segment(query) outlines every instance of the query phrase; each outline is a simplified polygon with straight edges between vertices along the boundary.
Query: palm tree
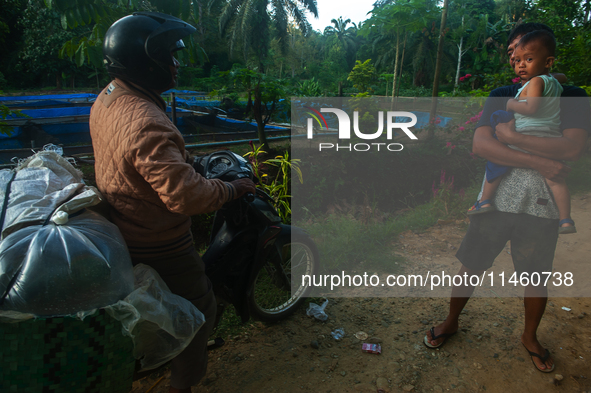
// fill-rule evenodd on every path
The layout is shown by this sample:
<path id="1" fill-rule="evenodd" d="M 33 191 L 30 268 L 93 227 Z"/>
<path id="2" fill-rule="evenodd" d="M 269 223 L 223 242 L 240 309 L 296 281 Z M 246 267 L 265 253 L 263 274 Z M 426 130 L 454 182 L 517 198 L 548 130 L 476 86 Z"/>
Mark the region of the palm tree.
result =
<path id="1" fill-rule="evenodd" d="M 343 20 L 341 15 L 338 19 L 332 19 L 331 22 L 334 26 L 327 26 L 324 31 L 324 35 L 328 37 L 329 36 L 335 35 L 345 51 L 347 51 L 352 47 L 356 45 L 357 25 L 351 22 L 351 19 Z M 348 23 L 352 23 L 352 26 L 347 28 Z"/>
<path id="2" fill-rule="evenodd" d="M 318 16 L 316 0 L 212 0 L 224 2 L 219 21 L 220 32 L 228 34 L 230 41 L 230 52 L 234 50 L 237 45 L 242 46 L 245 57 L 251 49 L 258 58 L 260 72 L 264 72 L 264 61 L 268 55 L 271 39 L 271 27 L 281 44 L 283 50 L 287 48 L 288 42 L 288 24 L 290 17 L 303 33 L 306 36 L 312 29 L 305 15 L 306 10 L 316 17 Z"/>
<path id="3" fill-rule="evenodd" d="M 328 38 L 333 36 L 339 42 L 346 55 L 347 62 L 350 68 L 352 68 L 354 60 L 353 56 L 356 51 L 358 44 L 357 34 L 358 28 L 356 24 L 352 23 L 350 19 L 343 20 L 341 15 L 338 19 L 332 19 L 331 22 L 334 26 L 327 26 L 324 31 L 324 36 Z M 349 27 L 346 26 L 351 23 L 353 25 Z"/>
<path id="4" fill-rule="evenodd" d="M 434 0 L 410 0 L 405 2 L 392 3 L 386 0 L 375 4 L 372 16 L 365 24 L 361 34 L 368 36 L 373 31 L 371 35 L 374 52 L 378 59 L 377 63 L 383 65 L 392 59 L 394 68 L 393 76 L 392 103 L 394 104 L 394 99 L 397 89 L 396 79 L 400 77 L 401 64 L 400 52 L 406 47 L 407 39 L 417 38 L 419 45 L 416 49 L 410 48 L 409 52 L 414 54 L 413 59 L 414 77 L 415 81 L 426 73 L 422 70 L 428 65 L 427 59 L 432 50 L 429 46 L 430 40 L 423 33 L 431 23 L 437 11 Z"/>

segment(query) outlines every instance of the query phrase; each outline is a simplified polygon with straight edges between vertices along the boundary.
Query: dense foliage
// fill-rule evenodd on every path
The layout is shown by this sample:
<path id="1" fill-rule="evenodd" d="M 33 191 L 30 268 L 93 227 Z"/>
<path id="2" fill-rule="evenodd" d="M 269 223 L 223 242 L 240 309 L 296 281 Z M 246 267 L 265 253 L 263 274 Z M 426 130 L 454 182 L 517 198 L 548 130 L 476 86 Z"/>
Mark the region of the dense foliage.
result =
<path id="1" fill-rule="evenodd" d="M 573 84 L 591 85 L 591 14 L 591 0 L 486 0 L 450 1 L 446 28 L 440 32 L 441 2 L 433 0 L 377 0 L 370 17 L 362 21 L 343 20 L 336 11 L 330 26 L 321 32 L 312 30 L 306 18 L 317 13 L 315 1 L 306 0 L 294 1 L 164 0 L 4 0 L 0 5 L 0 89 L 13 89 L 75 86 L 99 89 L 109 78 L 102 69 L 100 50 L 105 31 L 113 21 L 136 10 L 156 10 L 179 16 L 197 27 L 197 32 L 189 40 L 190 48 L 181 59 L 185 67 L 181 80 L 181 86 L 209 92 L 227 87 L 228 81 L 219 74 L 237 67 L 252 70 L 282 83 L 288 94 L 349 95 L 366 92 L 390 96 L 394 85 L 398 95 L 429 95 L 433 81 L 438 38 L 442 33 L 445 37 L 439 91 L 443 95 L 464 95 L 473 90 L 487 91 L 496 86 L 511 83 L 512 71 L 508 69 L 505 48 L 508 32 L 520 21 L 535 21 L 547 23 L 554 29 L 558 43 L 558 58 L 554 71 L 565 73 Z M 375 70 L 368 82 L 359 85 L 350 74 L 356 64 L 366 64 L 369 59 Z"/>

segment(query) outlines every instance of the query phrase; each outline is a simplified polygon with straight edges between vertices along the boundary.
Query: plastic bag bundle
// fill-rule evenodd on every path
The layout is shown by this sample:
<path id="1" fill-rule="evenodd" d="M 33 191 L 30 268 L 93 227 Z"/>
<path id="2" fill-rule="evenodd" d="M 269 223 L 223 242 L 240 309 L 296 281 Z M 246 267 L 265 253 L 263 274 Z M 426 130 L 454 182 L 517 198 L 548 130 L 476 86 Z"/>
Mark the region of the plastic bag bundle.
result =
<path id="1" fill-rule="evenodd" d="M 167 286 L 155 270 L 145 264 L 139 264 L 134 267 L 136 289 L 123 300 L 111 306 L 105 308 L 110 315 L 122 323 L 124 334 L 132 337 L 134 344 L 134 355 L 137 359 L 141 359 L 141 371 L 155 368 L 167 362 L 178 355 L 192 340 L 205 321 L 203 314 L 189 301 L 181 297 L 171 293 Z"/>
<path id="2" fill-rule="evenodd" d="M 203 314 L 189 301 L 172 293 L 156 272 L 148 266 L 140 265 L 133 268 L 124 240 L 118 228 L 99 214 L 84 208 L 98 204 L 102 199 L 96 188 L 85 186 L 81 174 L 53 149 L 38 153 L 24 161 L 14 171 L 0 170 L 0 226 L 2 238 L 0 242 L 0 323 L 16 323 L 36 317 L 73 316 L 83 319 L 94 313 L 96 308 L 104 308 L 112 317 L 121 322 L 123 334 L 131 337 L 134 344 L 134 356 L 141 360 L 142 370 L 155 368 L 177 356 L 192 340 L 205 321 Z"/>
<path id="3" fill-rule="evenodd" d="M 24 227 L 6 237 L 0 244 L 0 291 L 3 295 L 0 305 L 0 310 L 10 310 L 42 316 L 69 315 L 110 305 L 127 296 L 133 289 L 133 274 L 129 255 L 117 227 L 95 212 L 87 210 L 82 213 L 70 218 L 65 225 L 57 225 L 51 221 L 46 225 L 35 225 Z"/>
<path id="4" fill-rule="evenodd" d="M 13 311 L 45 317 L 76 314 L 112 304 L 128 295 L 134 288 L 132 265 L 125 243 L 117 227 L 100 215 L 84 208 L 100 203 L 101 197 L 97 190 L 84 184 L 81 173 L 55 152 L 45 151 L 36 154 L 25 161 L 14 171 L 0 170 L 0 196 L 2 235 L 0 246 L 0 311 Z"/>

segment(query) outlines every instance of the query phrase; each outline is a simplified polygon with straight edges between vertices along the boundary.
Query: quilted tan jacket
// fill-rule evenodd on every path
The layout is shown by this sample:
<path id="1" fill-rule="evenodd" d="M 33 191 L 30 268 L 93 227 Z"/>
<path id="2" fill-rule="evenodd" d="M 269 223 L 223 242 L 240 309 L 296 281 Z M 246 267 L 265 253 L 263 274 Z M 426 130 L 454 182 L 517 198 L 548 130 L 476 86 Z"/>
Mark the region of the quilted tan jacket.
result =
<path id="1" fill-rule="evenodd" d="M 165 114 L 165 104 L 161 97 L 149 91 L 116 79 L 102 91 L 91 109 L 90 130 L 95 156 L 95 169 L 97 186 L 112 207 L 111 219 L 120 229 L 129 247 L 153 247 L 166 246 L 188 236 L 191 222 L 189 216 L 216 210 L 229 200 L 234 191 L 232 186 L 220 180 L 208 180 L 197 174 L 186 161 L 187 157 L 182 136 Z"/>

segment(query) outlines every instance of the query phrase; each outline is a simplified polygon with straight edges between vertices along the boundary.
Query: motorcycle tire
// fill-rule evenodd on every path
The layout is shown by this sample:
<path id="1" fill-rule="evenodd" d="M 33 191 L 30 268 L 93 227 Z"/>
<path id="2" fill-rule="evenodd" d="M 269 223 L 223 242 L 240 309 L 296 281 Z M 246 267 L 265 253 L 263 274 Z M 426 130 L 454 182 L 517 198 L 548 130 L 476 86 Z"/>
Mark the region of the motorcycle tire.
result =
<path id="1" fill-rule="evenodd" d="M 267 257 L 263 265 L 250 285 L 249 297 L 248 301 L 251 314 L 255 319 L 267 322 L 272 322 L 281 320 L 292 314 L 304 301 L 311 289 L 308 285 L 295 285 L 292 292 L 291 283 L 291 276 L 300 277 L 305 274 L 312 275 L 317 272 L 319 260 L 319 255 L 316 245 L 308 236 L 302 235 L 295 236 L 284 236 L 276 240 L 274 247 Z"/>

